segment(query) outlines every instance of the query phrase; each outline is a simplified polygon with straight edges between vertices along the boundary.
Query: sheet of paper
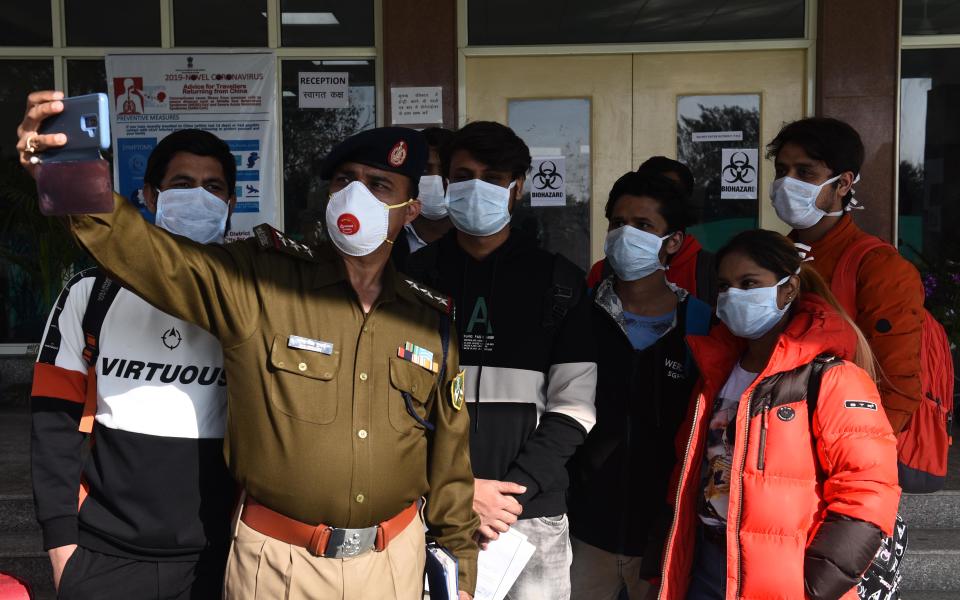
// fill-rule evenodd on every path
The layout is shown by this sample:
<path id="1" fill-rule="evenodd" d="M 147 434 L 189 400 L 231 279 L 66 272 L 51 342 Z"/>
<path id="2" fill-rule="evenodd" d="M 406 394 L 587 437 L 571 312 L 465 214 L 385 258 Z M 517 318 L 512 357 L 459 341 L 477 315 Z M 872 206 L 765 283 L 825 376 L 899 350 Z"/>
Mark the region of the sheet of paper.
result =
<path id="1" fill-rule="evenodd" d="M 529 560 L 535 551 L 535 547 L 527 540 L 526 536 L 514 529 L 510 529 L 489 545 L 487 550 L 481 551 L 478 560 L 478 574 L 476 590 L 474 596 L 474 600 L 503 600 Z"/>
<path id="2" fill-rule="evenodd" d="M 498 591 L 495 600 L 503 600 L 537 549 L 533 544 L 526 540 L 524 540 L 519 547 L 504 576 L 502 586 Z"/>

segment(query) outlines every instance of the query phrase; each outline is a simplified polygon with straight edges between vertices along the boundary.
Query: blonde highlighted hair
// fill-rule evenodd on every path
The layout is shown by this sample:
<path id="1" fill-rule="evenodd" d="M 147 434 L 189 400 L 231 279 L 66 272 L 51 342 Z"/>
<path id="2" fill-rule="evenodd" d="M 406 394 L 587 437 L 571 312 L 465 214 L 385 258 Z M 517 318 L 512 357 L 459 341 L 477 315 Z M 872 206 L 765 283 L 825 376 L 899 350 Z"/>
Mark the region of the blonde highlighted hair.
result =
<path id="1" fill-rule="evenodd" d="M 800 292 L 818 295 L 836 310 L 856 334 L 857 340 L 856 351 L 852 361 L 866 371 L 877 382 L 878 368 L 874 355 L 864 334 L 847 313 L 834 295 L 825 281 L 809 262 L 805 262 L 791 240 L 779 233 L 773 231 L 758 229 L 743 232 L 735 236 L 717 253 L 716 262 L 719 266 L 722 259 L 729 254 L 738 253 L 748 257 L 760 267 L 772 272 L 778 279 L 797 274 L 800 281 Z"/>

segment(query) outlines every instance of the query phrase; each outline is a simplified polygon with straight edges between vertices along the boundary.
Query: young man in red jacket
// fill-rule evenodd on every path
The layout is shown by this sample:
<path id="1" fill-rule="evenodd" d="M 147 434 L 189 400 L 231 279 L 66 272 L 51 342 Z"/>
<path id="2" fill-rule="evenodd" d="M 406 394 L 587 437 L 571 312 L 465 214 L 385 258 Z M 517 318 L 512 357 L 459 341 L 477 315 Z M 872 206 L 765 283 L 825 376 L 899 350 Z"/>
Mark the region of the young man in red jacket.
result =
<path id="1" fill-rule="evenodd" d="M 837 266 L 847 249 L 869 234 L 861 230 L 846 211 L 853 198 L 853 186 L 858 181 L 865 150 L 859 135 L 848 123 L 828 118 L 807 118 L 786 125 L 768 146 L 768 158 L 774 159 L 777 179 L 772 182 L 770 193 L 772 203 L 779 217 L 793 228 L 791 238 L 810 247 L 811 264 L 828 283 L 832 284 Z M 895 433 L 902 431 L 921 402 L 920 357 L 924 294 L 918 271 L 889 244 L 867 252 L 856 273 L 856 323 L 867 338 L 879 364 L 881 375 L 878 383 L 884 409 Z"/>
<path id="2" fill-rule="evenodd" d="M 666 274 L 667 280 L 686 290 L 695 297 L 713 306 L 715 302 L 717 294 L 714 258 L 713 254 L 703 249 L 698 240 L 688 233 L 684 237 L 683 242 L 678 252 L 671 257 Z M 653 156 L 640 165 L 637 172 L 649 172 L 662 175 L 673 181 L 685 201 L 688 205 L 694 188 L 694 178 L 689 168 L 681 162 L 662 156 Z M 612 272 L 605 258 L 593 265 L 589 273 L 587 284 L 588 288 L 593 289 Z"/>

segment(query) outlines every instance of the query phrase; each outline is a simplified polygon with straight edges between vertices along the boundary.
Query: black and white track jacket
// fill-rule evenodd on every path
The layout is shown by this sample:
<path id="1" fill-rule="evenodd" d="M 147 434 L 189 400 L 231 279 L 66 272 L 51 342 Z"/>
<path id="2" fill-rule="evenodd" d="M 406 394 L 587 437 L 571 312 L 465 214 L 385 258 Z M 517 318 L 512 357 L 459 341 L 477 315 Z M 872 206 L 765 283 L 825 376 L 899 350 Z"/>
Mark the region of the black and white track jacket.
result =
<path id="1" fill-rule="evenodd" d="M 121 287 L 100 324 L 99 353 L 95 371 L 96 411 L 88 454 L 83 449 L 88 437 L 78 430 L 89 380 L 82 323 L 95 286 L 97 269 L 90 269 L 75 276 L 62 291 L 51 314 L 35 368 L 32 395 L 32 474 L 37 517 L 41 525 L 45 549 L 76 543 L 99 552 L 138 559 L 186 560 L 207 549 L 227 545 L 231 507 L 236 491 L 224 464 L 222 448 L 226 414 L 226 387 L 220 343 L 208 332 L 160 311 Z"/>
<path id="2" fill-rule="evenodd" d="M 522 519 L 566 513 L 565 495 L 569 482 L 565 465 L 595 423 L 594 401 L 597 373 L 594 343 L 591 339 L 589 298 L 577 288 L 578 302 L 565 308 L 562 319 L 550 318 L 557 305 L 554 291 L 557 272 L 571 273 L 572 286 L 585 286 L 582 272 L 565 258 L 544 251 L 523 234 L 514 230 L 507 241 L 484 260 L 477 262 L 460 248 L 455 230 L 408 258 L 407 274 L 454 298 L 462 369 L 466 370 L 466 399 L 471 417 L 471 460 L 476 478 L 512 481 L 528 487 L 517 499 L 523 506 Z"/>

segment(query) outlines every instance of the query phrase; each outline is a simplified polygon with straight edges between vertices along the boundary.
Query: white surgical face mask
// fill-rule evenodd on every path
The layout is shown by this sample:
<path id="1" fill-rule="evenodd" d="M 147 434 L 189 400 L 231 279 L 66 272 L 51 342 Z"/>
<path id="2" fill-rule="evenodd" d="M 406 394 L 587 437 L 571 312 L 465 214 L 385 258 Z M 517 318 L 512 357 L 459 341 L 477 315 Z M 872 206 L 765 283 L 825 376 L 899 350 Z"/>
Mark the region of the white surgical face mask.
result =
<path id="1" fill-rule="evenodd" d="M 184 236 L 196 242 L 204 244 L 223 242 L 229 211 L 228 203 L 201 187 L 187 189 L 175 188 L 162 191 L 158 195 L 155 219 L 156 225 L 172 233 Z"/>
<path id="2" fill-rule="evenodd" d="M 511 192 L 516 182 L 512 182 L 506 188 L 477 179 L 450 183 L 447 189 L 447 205 L 450 218 L 457 229 L 468 234 L 478 236 L 489 236 L 497 233 L 504 229 L 510 221 L 509 201 Z"/>
<path id="3" fill-rule="evenodd" d="M 374 196 L 362 182 L 355 180 L 342 189 L 330 196 L 325 215 L 328 235 L 335 246 L 345 254 L 353 256 L 365 256 L 379 248 L 387 239 L 389 220 L 389 210 L 407 206 L 411 201 L 395 205 L 387 205 Z"/>
<path id="4" fill-rule="evenodd" d="M 790 177 L 784 177 L 774 180 L 770 187 L 770 197 L 776 212 L 780 219 L 795 229 L 806 229 L 816 225 L 824 216 L 841 216 L 843 211 L 828 213 L 817 207 L 816 202 L 821 190 L 839 179 L 840 174 L 819 185 L 812 184 Z M 860 179 L 858 174 L 853 183 L 857 183 Z"/>
<path id="5" fill-rule="evenodd" d="M 421 214 L 428 219 L 433 220 L 440 220 L 448 215 L 443 184 L 443 178 L 438 175 L 426 175 L 420 177 L 419 184 L 419 194 L 418 198 L 421 203 Z"/>
<path id="6" fill-rule="evenodd" d="M 717 306 L 717 315 L 733 334 L 740 338 L 753 339 L 760 338 L 774 327 L 780 320 L 792 303 L 788 303 L 783 309 L 778 307 L 777 296 L 779 287 L 789 280 L 789 275 L 770 287 L 763 287 L 746 290 L 731 287 L 718 295 Z"/>
<path id="7" fill-rule="evenodd" d="M 605 252 L 607 260 L 619 279 L 625 281 L 634 281 L 647 276 L 664 267 L 659 258 L 659 254 L 663 241 L 671 236 L 660 237 L 633 227 L 629 225 L 624 225 L 607 233 L 605 244 Z"/>

